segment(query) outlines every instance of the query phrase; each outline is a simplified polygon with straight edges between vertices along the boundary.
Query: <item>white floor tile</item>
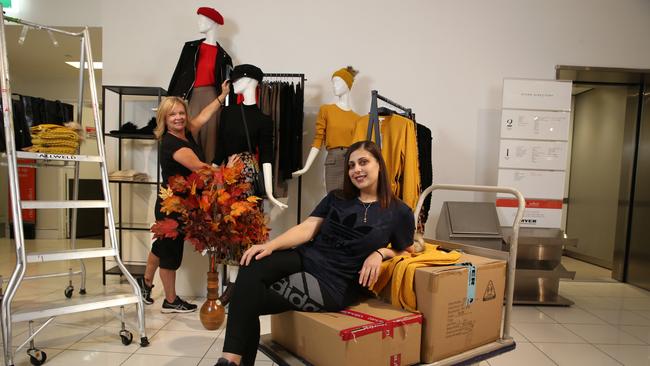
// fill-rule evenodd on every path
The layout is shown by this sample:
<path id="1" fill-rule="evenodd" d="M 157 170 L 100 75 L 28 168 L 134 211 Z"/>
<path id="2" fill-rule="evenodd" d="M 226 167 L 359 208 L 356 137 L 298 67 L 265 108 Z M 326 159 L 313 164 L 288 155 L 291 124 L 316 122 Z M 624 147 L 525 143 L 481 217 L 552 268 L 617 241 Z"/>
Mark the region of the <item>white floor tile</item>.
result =
<path id="1" fill-rule="evenodd" d="M 606 297 L 586 296 L 577 296 L 570 298 L 575 302 L 575 306 L 583 309 L 588 311 L 595 310 L 619 310 L 623 308 L 623 298 Z"/>
<path id="2" fill-rule="evenodd" d="M 540 307 L 539 310 L 561 324 L 606 324 L 606 322 L 590 313 L 582 309 L 575 307 Z"/>
<path id="3" fill-rule="evenodd" d="M 220 337 L 219 336 L 211 346 L 205 355 L 205 357 L 217 358 L 221 356 L 222 354 L 223 347 L 224 343 L 224 338 Z"/>
<path id="4" fill-rule="evenodd" d="M 514 339 L 516 343 L 526 343 L 531 342 L 526 338 L 517 330 L 515 325 L 512 325 L 510 331 L 510 336 Z"/>
<path id="5" fill-rule="evenodd" d="M 161 330 L 150 339 L 151 344 L 147 347 L 141 348 L 135 353 L 138 354 L 197 357 L 203 357 L 214 342 L 216 338 L 216 334 L 212 335 L 205 332 L 168 331 Z"/>
<path id="6" fill-rule="evenodd" d="M 133 335 L 133 342 L 127 346 L 124 346 L 119 335 L 120 329 L 119 327 L 101 327 L 80 340 L 68 348 L 75 350 L 90 351 L 108 352 L 132 354 L 139 348 L 140 338 L 137 330 L 130 330 Z"/>
<path id="7" fill-rule="evenodd" d="M 555 320 L 540 311 L 536 307 L 526 306 L 513 306 L 512 317 L 512 324 L 523 323 L 556 323 Z"/>
<path id="8" fill-rule="evenodd" d="M 559 366 L 574 366 L 578 365 L 601 366 L 605 366 L 620 365 L 617 361 L 602 352 L 592 345 L 588 344 L 554 343 L 535 343 L 536 346 L 549 357 Z"/>
<path id="9" fill-rule="evenodd" d="M 50 361 L 49 359 L 44 365 L 51 366 L 89 365 L 98 366 L 113 366 L 120 365 L 130 356 L 127 354 L 104 352 L 88 351 L 66 350 L 58 355 Z"/>
<path id="10" fill-rule="evenodd" d="M 96 328 L 88 328 L 63 324 L 50 324 L 37 335 L 35 339 L 36 348 L 49 348 L 66 349 L 70 346 L 91 333 Z M 28 333 L 26 332 L 13 339 L 14 346 L 17 346 L 27 339 Z"/>
<path id="11" fill-rule="evenodd" d="M 530 366 L 555 366 L 555 363 L 552 361 L 543 353 L 531 343 L 524 343 L 520 344 L 517 344 L 515 350 L 506 353 L 488 360 L 490 366 L 519 366 L 523 365 Z"/>
<path id="12" fill-rule="evenodd" d="M 586 343 L 586 341 L 573 333 L 560 324 L 544 324 L 524 323 L 520 323 L 515 326 L 517 326 L 517 330 L 531 342 L 535 343 L 540 342 L 550 342 L 573 343 Z"/>
<path id="13" fill-rule="evenodd" d="M 588 343 L 597 344 L 620 344 L 643 345 L 644 343 L 639 339 L 625 332 L 614 326 L 608 325 L 576 324 L 564 324 L 564 326 L 576 334 L 585 339 Z"/>
<path id="14" fill-rule="evenodd" d="M 598 345 L 597 347 L 626 366 L 645 366 L 650 365 L 650 346 L 617 345 Z"/>
<path id="15" fill-rule="evenodd" d="M 624 298 L 623 303 L 623 309 L 628 310 L 648 311 L 650 315 L 650 297 L 627 297 L 629 298 Z"/>
<path id="16" fill-rule="evenodd" d="M 650 318 L 648 318 L 635 312 L 627 310 L 590 310 L 590 312 L 609 323 L 615 325 L 629 325 L 646 326 L 650 326 Z"/>
<path id="17" fill-rule="evenodd" d="M 201 360 L 201 357 L 174 356 L 150 355 L 138 354 L 133 354 L 121 366 L 197 366 Z"/>
<path id="18" fill-rule="evenodd" d="M 219 328 L 217 330 L 211 331 L 204 328 L 200 320 L 198 312 L 187 314 L 179 314 L 165 325 L 161 330 L 188 331 L 199 331 L 212 333 L 217 337 L 224 329 L 223 325 Z"/>
<path id="19" fill-rule="evenodd" d="M 646 343 L 650 345 L 650 327 L 646 326 L 635 326 L 621 325 L 623 326 L 619 326 L 619 328 L 628 333 L 633 335 Z"/>

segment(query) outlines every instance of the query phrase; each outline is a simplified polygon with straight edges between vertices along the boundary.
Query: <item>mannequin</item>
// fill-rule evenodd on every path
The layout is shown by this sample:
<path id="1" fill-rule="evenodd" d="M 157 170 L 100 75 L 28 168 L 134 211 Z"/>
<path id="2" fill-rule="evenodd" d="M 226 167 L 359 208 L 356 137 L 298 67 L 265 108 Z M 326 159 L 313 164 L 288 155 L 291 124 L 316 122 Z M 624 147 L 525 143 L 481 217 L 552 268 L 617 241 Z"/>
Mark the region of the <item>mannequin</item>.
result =
<path id="1" fill-rule="evenodd" d="M 198 30 L 206 37 L 195 41 L 186 42 L 168 88 L 168 95 L 178 96 L 189 101 L 189 115 L 197 115 L 215 97 L 220 94 L 221 84 L 228 76 L 229 71 L 232 67 L 232 62 L 230 57 L 217 41 L 219 29 L 224 23 L 223 18 L 219 12 L 212 8 L 202 7 L 197 10 L 198 20 Z M 214 157 L 219 121 L 219 114 L 216 114 L 193 136 L 202 149 L 207 161 L 211 161 Z"/>
<path id="2" fill-rule="evenodd" d="M 261 113 L 256 103 L 256 92 L 258 84 L 263 75 L 259 69 L 251 65 L 239 65 L 232 72 L 234 94 L 242 94 L 245 112 L 253 149 L 257 147 L 260 151 L 260 161 L 262 161 L 262 172 L 264 179 L 264 187 L 268 200 L 273 204 L 281 209 L 286 209 L 287 205 L 277 200 L 273 195 L 272 183 L 273 179 L 272 174 L 273 170 L 272 165 L 269 161 L 265 161 L 266 157 L 264 144 L 272 145 L 272 123 L 269 117 Z M 239 105 L 231 105 L 224 109 L 222 115 L 222 123 L 219 134 L 220 138 L 217 147 L 214 163 L 221 164 L 228 154 L 243 153 L 249 151 L 244 137 L 244 141 L 226 141 L 227 139 L 240 138 L 232 133 L 233 129 L 243 129 L 243 121 Z M 267 128 L 271 133 L 267 134 L 264 130 L 260 131 L 260 137 L 256 142 L 253 132 L 256 123 L 263 125 L 263 129 Z M 259 122 L 251 118 L 260 118 Z"/>
<path id="3" fill-rule="evenodd" d="M 358 72 L 349 66 L 333 73 L 331 80 L 334 94 L 337 99 L 336 103 L 321 106 L 316 124 L 316 135 L 303 169 L 291 173 L 294 178 L 306 173 L 316 158 L 324 142 L 328 151 L 328 157 L 325 163 L 325 175 L 326 191 L 342 188 L 343 180 L 342 175 L 345 171 L 343 155 L 348 146 L 352 144 L 352 133 L 356 122 L 360 116 L 351 110 L 350 103 L 350 92 L 355 76 Z"/>

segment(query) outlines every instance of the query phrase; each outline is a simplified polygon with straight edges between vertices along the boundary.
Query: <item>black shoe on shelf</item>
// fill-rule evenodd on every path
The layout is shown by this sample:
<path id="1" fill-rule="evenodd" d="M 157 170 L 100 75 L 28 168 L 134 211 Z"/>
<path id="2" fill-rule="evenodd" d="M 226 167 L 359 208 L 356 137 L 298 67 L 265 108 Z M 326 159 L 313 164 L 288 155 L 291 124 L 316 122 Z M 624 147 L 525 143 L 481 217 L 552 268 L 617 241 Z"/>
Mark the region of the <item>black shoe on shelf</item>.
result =
<path id="1" fill-rule="evenodd" d="M 154 303 L 154 301 L 151 297 L 151 292 L 153 287 L 154 287 L 153 283 L 151 286 L 147 285 L 145 280 L 144 277 L 138 277 L 137 280 L 141 290 L 143 301 L 145 304 L 150 305 Z"/>
<path id="2" fill-rule="evenodd" d="M 219 301 L 221 306 L 226 306 L 229 302 L 232 296 L 235 287 L 235 283 L 233 282 L 229 282 L 228 284 L 221 295 L 218 300 Z"/>
<path id="3" fill-rule="evenodd" d="M 171 303 L 164 299 L 163 304 L 161 310 L 162 313 L 188 313 L 196 311 L 197 305 L 189 303 L 183 300 L 177 296 L 175 300 Z"/>

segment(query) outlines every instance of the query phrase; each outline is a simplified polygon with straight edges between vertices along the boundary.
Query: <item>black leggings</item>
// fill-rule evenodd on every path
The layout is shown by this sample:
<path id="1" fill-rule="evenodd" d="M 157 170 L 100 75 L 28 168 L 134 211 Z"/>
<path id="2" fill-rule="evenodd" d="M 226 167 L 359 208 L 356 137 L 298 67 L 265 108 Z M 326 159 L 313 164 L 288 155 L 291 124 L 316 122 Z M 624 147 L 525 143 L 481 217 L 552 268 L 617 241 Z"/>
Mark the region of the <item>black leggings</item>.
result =
<path id="1" fill-rule="evenodd" d="M 240 268 L 230 304 L 223 351 L 230 353 L 241 355 L 242 359 L 241 365 L 248 366 L 254 366 L 260 334 L 259 315 L 274 314 L 291 310 L 306 311 L 337 311 L 341 308 L 320 285 L 314 277 L 304 271 L 300 254 L 293 250 L 287 250 L 273 253 L 269 256 L 257 261 L 253 260 L 248 266 Z"/>

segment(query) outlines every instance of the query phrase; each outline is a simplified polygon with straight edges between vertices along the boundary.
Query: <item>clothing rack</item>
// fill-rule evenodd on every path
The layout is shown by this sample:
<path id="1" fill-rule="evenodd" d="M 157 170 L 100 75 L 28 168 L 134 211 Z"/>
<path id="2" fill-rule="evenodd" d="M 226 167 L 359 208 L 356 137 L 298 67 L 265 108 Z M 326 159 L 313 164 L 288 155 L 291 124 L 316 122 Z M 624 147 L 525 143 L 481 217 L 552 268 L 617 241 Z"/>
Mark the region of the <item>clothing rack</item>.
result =
<path id="1" fill-rule="evenodd" d="M 301 73 L 264 73 L 264 79 L 268 78 L 275 79 L 299 79 L 303 89 L 306 81 L 305 74 Z M 302 177 L 299 175 L 298 180 L 297 206 L 296 210 L 297 224 L 300 224 L 301 220 L 301 201 L 302 181 Z M 302 134 L 298 143 L 302 147 Z M 303 116 L 304 114 L 304 108 L 303 110 Z"/>
<path id="2" fill-rule="evenodd" d="M 378 90 L 371 90 L 371 106 L 369 116 L 369 120 L 367 134 L 367 140 L 371 140 L 372 136 L 372 132 L 374 128 L 376 139 L 376 143 L 381 149 L 381 136 L 379 128 L 378 101 L 378 99 L 392 106 L 402 110 L 405 114 L 406 117 L 412 120 L 414 119 L 414 114 L 411 108 L 407 108 L 396 102 L 395 102 L 388 98 L 379 94 Z"/>

